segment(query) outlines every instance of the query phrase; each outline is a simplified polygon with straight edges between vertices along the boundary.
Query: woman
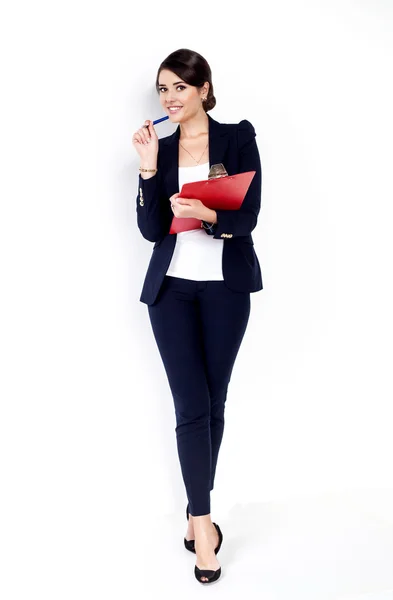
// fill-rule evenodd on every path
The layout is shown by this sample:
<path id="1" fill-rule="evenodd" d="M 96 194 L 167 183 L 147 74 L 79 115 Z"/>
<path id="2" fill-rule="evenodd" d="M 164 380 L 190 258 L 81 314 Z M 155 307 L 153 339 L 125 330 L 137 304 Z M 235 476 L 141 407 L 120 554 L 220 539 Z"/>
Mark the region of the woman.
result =
<path id="1" fill-rule="evenodd" d="M 184 541 L 186 548 L 196 553 L 195 577 L 204 584 L 219 579 L 221 569 L 216 556 L 221 546 L 222 534 L 218 525 L 212 522 L 210 511 L 210 493 L 213 487 L 218 455 L 224 428 L 224 412 L 227 390 L 235 360 L 247 326 L 250 310 L 250 293 L 262 290 L 262 277 L 251 234 L 256 225 L 261 201 L 261 166 L 253 125 L 245 119 L 238 124 L 221 124 L 206 114 L 216 105 L 210 67 L 202 55 L 187 49 L 180 49 L 170 54 L 161 64 L 157 72 L 156 87 L 164 111 L 178 127 L 172 135 L 159 139 L 150 120 L 133 135 L 133 144 L 140 157 L 139 193 L 136 206 L 138 228 L 147 240 L 155 242 L 140 300 L 147 304 L 152 329 L 164 366 L 173 397 L 176 417 L 176 437 L 181 470 L 189 503 L 187 507 L 188 527 Z M 210 165 L 223 163 L 229 175 L 249 171 L 256 171 L 240 210 L 211 210 L 198 199 L 178 199 L 183 183 L 207 179 Z M 201 228 L 176 234 L 168 234 L 173 216 L 200 219 Z"/>

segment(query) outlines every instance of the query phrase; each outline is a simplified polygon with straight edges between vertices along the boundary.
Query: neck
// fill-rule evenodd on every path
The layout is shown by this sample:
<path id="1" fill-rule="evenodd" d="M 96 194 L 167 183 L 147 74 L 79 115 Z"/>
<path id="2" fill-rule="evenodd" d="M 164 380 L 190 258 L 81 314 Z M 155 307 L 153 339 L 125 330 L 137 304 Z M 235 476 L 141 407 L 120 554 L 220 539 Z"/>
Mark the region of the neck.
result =
<path id="1" fill-rule="evenodd" d="M 180 123 L 180 139 L 183 140 L 191 139 L 195 139 L 199 137 L 208 133 L 209 129 L 208 117 L 205 111 L 202 108 L 195 116 L 188 120 Z"/>

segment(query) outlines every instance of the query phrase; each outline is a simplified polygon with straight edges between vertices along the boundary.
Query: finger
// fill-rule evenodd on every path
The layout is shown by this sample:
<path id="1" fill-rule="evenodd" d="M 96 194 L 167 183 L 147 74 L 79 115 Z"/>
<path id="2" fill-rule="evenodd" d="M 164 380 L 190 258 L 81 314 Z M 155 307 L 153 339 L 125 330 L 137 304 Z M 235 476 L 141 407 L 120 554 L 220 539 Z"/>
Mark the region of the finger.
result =
<path id="1" fill-rule="evenodd" d="M 146 141 L 149 142 L 151 141 L 151 132 L 152 122 L 148 120 L 145 121 L 145 126 L 148 126 L 143 128 L 144 133 L 146 138 Z"/>
<path id="2" fill-rule="evenodd" d="M 148 144 L 148 140 L 150 140 L 150 136 L 147 129 L 146 129 L 142 127 L 138 130 L 141 136 L 142 140 L 143 143 L 147 145 Z"/>
<path id="3" fill-rule="evenodd" d="M 153 138 L 158 139 L 156 133 L 154 129 L 153 122 L 149 120 L 146 120 L 145 123 L 144 128 L 143 128 L 145 133 L 147 137 L 147 141 L 150 142 Z"/>
<path id="4" fill-rule="evenodd" d="M 146 144 L 149 142 L 150 138 L 149 129 L 144 127 L 146 126 L 142 126 L 138 131 L 140 133 L 142 140 L 143 143 Z M 149 122 L 147 121 L 146 121 L 145 124 Z"/>
<path id="5" fill-rule="evenodd" d="M 147 121 L 148 124 L 149 122 L 148 129 L 149 133 L 151 138 L 159 139 L 158 138 L 152 121 Z"/>

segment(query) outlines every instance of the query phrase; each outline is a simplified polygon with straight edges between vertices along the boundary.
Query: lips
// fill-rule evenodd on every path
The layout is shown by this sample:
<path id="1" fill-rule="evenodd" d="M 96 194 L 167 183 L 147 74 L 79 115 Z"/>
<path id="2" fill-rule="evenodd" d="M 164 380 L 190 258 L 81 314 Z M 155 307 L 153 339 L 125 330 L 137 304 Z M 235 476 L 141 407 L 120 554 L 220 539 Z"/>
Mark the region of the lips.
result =
<path id="1" fill-rule="evenodd" d="M 169 112 L 174 113 L 178 112 L 182 107 L 183 106 L 170 106 L 172 107 L 167 107 Z M 172 109 L 177 109 L 175 110 L 170 110 Z"/>

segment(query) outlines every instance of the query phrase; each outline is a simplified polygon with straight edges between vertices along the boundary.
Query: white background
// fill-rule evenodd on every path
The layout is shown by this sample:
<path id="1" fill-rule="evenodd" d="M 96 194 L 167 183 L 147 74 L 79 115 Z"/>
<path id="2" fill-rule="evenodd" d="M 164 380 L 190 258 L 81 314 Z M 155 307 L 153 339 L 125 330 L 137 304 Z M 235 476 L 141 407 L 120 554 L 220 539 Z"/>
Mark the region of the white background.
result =
<path id="1" fill-rule="evenodd" d="M 171 52 L 183 46 L 198 51 L 210 62 L 217 104 L 210 116 L 222 123 L 250 119 L 256 130 L 262 165 L 262 209 L 253 236 L 262 271 L 264 290 L 252 295 L 251 320 L 232 375 L 226 409 L 226 425 L 212 498 L 213 516 L 224 532 L 222 556 L 223 577 L 214 594 L 274 599 L 393 598 L 392 340 L 393 332 L 392 237 L 393 91 L 392 87 L 393 5 L 387 0 L 288 1 L 167 3 L 79 2 L 8 2 L 1 11 L 1 293 L 1 560 L 3 599 L 151 598 L 167 593 L 174 598 L 193 597 L 201 590 L 193 575 L 193 557 L 182 548 L 186 499 L 177 456 L 173 402 L 140 292 L 152 249 L 136 227 L 136 202 L 139 160 L 130 140 L 143 121 L 163 116 L 154 85 L 158 65 Z M 167 122 L 156 126 L 159 137 L 170 134 L 175 127 Z"/>

